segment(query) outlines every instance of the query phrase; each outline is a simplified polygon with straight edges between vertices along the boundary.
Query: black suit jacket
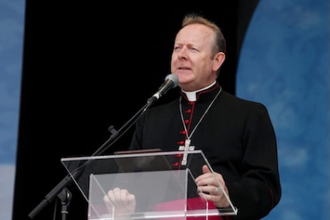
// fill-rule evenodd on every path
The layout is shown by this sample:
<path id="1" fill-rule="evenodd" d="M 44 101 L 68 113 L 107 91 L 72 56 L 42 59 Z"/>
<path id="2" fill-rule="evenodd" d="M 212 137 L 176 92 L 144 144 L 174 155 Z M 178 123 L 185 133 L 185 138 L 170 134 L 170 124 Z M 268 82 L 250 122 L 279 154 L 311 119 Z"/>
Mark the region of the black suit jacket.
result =
<path id="1" fill-rule="evenodd" d="M 232 219 L 259 219 L 267 215 L 273 207 L 277 205 L 281 196 L 281 189 L 278 168 L 278 161 L 276 137 L 267 109 L 263 104 L 241 99 L 222 90 L 194 132 L 191 138 L 191 144 L 197 150 L 202 150 L 214 171 L 222 174 L 229 192 L 229 196 L 234 206 L 238 208 L 238 215 Z M 171 102 L 148 109 L 137 123 L 130 149 L 145 149 L 160 148 L 164 151 L 177 151 L 180 145 L 182 145 L 186 137 L 179 109 L 179 97 Z M 185 94 L 181 92 L 182 113 L 190 135 L 205 111 L 221 88 L 217 84 L 205 91 L 199 92 L 195 102 L 189 102 Z"/>

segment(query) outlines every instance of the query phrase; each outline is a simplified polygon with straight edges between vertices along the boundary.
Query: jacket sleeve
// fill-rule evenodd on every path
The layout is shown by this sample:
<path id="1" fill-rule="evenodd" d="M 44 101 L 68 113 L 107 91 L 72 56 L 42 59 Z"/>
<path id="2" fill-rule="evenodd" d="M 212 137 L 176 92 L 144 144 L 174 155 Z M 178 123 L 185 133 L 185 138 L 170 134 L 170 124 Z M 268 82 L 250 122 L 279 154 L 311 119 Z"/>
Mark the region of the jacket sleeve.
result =
<path id="1" fill-rule="evenodd" d="M 268 112 L 265 106 L 259 103 L 250 106 L 248 115 L 246 119 L 243 141 L 244 156 L 240 167 L 241 171 L 241 177 L 239 181 L 234 182 L 227 186 L 232 203 L 238 208 L 238 215 L 232 219 L 259 219 L 267 215 L 279 202 L 281 195 L 281 190 L 278 167 L 278 159 L 276 137 Z"/>
<path id="2" fill-rule="evenodd" d="M 129 150 L 138 150 L 143 148 L 142 140 L 142 136 L 143 126 L 145 118 L 145 113 L 136 123 L 134 132 L 132 138 L 129 148 Z"/>

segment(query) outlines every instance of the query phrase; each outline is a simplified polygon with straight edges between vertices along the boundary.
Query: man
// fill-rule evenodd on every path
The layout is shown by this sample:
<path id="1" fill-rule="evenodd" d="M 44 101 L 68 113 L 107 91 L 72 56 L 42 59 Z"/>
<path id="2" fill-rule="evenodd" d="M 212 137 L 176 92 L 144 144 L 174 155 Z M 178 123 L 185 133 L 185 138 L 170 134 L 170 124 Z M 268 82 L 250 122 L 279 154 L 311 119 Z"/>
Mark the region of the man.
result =
<path id="1" fill-rule="evenodd" d="M 221 183 L 225 193 L 229 195 L 230 200 L 238 210 L 238 214 L 228 218 L 235 219 L 246 219 L 250 220 L 264 218 L 278 203 L 281 196 L 281 189 L 279 177 L 276 139 L 273 127 L 266 108 L 262 104 L 238 98 L 222 90 L 216 80 L 221 66 L 225 60 L 226 44 L 225 39 L 219 27 L 212 22 L 200 16 L 194 15 L 188 15 L 183 19 L 182 27 L 176 35 L 171 62 L 171 72 L 179 78 L 180 96 L 171 102 L 149 108 L 137 123 L 130 149 L 143 149 L 160 148 L 164 151 L 177 151 L 185 146 L 198 150 L 202 150 L 215 172 L 214 176 L 206 166 L 203 167 L 203 174 L 197 177 L 195 181 L 205 198 L 213 202 L 216 207 L 227 207 L 229 203 L 224 194 L 217 191 L 217 180 Z M 106 201 L 112 200 L 115 204 L 119 197 L 124 198 L 128 197 L 129 206 L 133 211 L 135 204 L 135 196 L 126 191 L 118 188 L 109 192 Z"/>

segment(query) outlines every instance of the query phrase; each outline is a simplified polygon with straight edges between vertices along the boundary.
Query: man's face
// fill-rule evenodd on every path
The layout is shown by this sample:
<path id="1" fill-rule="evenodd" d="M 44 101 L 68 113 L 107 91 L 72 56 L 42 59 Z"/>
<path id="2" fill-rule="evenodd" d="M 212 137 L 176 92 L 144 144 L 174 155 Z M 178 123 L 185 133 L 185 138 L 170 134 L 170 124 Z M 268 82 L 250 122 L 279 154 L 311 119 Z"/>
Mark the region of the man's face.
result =
<path id="1" fill-rule="evenodd" d="M 171 72 L 179 77 L 179 85 L 183 90 L 188 91 L 194 91 L 200 89 L 209 85 L 215 81 L 216 77 L 214 62 L 212 55 L 212 47 L 214 44 L 214 32 L 208 27 L 204 25 L 198 24 L 192 24 L 185 27 L 179 31 L 176 37 L 173 51 L 172 55 L 171 66 Z"/>

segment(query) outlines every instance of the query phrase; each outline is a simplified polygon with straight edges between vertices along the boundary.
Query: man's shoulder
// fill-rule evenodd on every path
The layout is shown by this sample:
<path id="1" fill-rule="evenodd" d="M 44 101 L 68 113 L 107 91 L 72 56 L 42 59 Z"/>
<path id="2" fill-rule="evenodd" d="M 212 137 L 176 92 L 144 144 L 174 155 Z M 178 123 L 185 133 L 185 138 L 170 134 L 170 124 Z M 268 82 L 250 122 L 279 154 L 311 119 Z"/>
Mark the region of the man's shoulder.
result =
<path id="1" fill-rule="evenodd" d="M 149 111 L 155 112 L 164 111 L 168 111 L 166 110 L 171 109 L 176 106 L 177 108 L 178 106 L 178 98 L 177 98 L 167 101 L 156 103 L 148 109 L 150 110 Z"/>
<path id="2" fill-rule="evenodd" d="M 228 92 L 224 91 L 223 90 L 221 96 L 222 101 L 226 103 L 226 105 L 230 105 L 235 106 L 239 108 L 261 108 L 265 109 L 266 108 L 264 104 L 260 102 L 246 99 L 242 98 Z"/>

